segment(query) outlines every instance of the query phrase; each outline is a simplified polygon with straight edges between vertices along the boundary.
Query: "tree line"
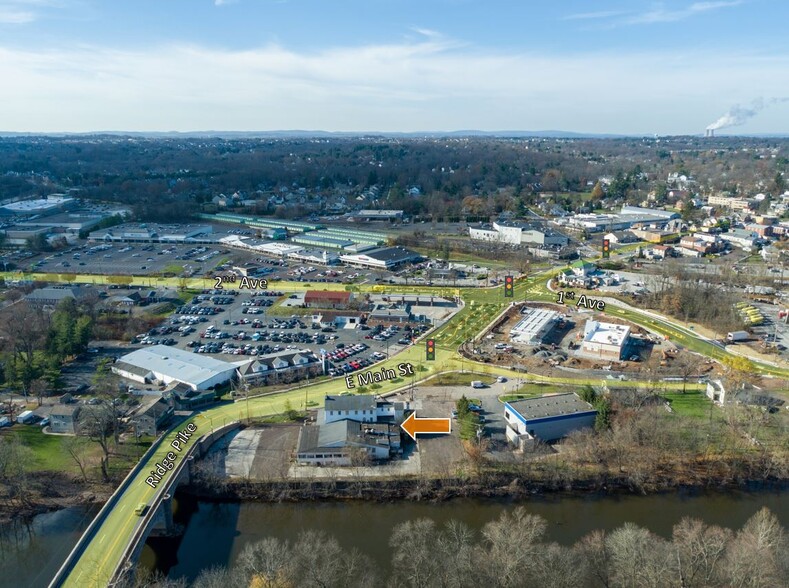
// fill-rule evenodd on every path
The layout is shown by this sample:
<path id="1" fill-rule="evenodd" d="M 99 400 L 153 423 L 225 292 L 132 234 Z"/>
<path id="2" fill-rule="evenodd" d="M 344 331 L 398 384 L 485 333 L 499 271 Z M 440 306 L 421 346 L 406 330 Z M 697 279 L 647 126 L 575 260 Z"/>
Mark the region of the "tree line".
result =
<path id="1" fill-rule="evenodd" d="M 732 530 L 687 517 L 676 524 L 669 539 L 629 522 L 611 531 L 596 530 L 569 546 L 547 540 L 548 521 L 522 507 L 506 510 L 478 532 L 455 519 L 441 526 L 429 518 L 412 519 L 396 526 L 389 537 L 390 569 L 387 574 L 368 556 L 355 549 L 344 549 L 336 538 L 322 531 L 304 530 L 294 542 L 270 537 L 246 546 L 229 568 L 215 567 L 203 571 L 192 585 L 196 588 L 225 588 L 229 586 L 248 586 L 258 588 L 304 587 L 311 588 L 391 586 L 413 588 L 458 588 L 486 586 L 505 588 L 536 586 L 543 588 L 763 588 L 785 586 L 789 580 L 789 556 L 787 535 L 776 516 L 765 508 L 757 512 L 739 530 Z M 169 580 L 139 572 L 129 586 L 187 586 L 184 580 Z"/>

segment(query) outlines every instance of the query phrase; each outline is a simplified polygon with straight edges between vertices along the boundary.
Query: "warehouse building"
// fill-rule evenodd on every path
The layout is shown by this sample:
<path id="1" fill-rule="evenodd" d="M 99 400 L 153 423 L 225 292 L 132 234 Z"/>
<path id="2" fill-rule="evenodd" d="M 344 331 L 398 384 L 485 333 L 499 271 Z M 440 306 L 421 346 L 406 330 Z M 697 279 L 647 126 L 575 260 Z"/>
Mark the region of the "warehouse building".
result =
<path id="1" fill-rule="evenodd" d="M 400 450 L 400 426 L 387 423 L 364 423 L 352 420 L 341 420 L 321 425 L 308 425 L 301 428 L 297 448 L 297 463 L 301 465 L 334 465 L 338 466 L 363 465 L 371 461 L 380 461 L 387 460 Z"/>
<path id="2" fill-rule="evenodd" d="M 361 210 L 350 215 L 350 220 L 354 221 L 365 222 L 385 221 L 389 222 L 400 221 L 403 219 L 404 210 Z"/>
<path id="3" fill-rule="evenodd" d="M 506 221 L 498 221 L 491 224 L 482 224 L 469 226 L 469 237 L 474 240 L 488 241 L 505 244 L 516 245 L 549 246 L 566 246 L 569 242 L 569 238 L 562 234 L 542 226 L 536 226 L 532 224 Z"/>
<path id="4" fill-rule="evenodd" d="M 532 448 L 536 440 L 547 442 L 558 440 L 577 430 L 594 426 L 597 411 L 588 403 L 584 401 L 575 393 L 564 393 L 509 402 L 505 403 L 506 436 L 510 442 L 518 445 L 520 449 Z"/>
<path id="5" fill-rule="evenodd" d="M 342 255 L 340 258 L 342 262 L 355 267 L 390 270 L 406 264 L 415 262 L 420 260 L 421 256 L 417 253 L 402 247 L 383 247 L 385 248 L 374 249 L 363 253 L 348 255 Z"/>
<path id="6" fill-rule="evenodd" d="M 194 390 L 206 390 L 228 382 L 235 376 L 237 365 L 209 357 L 192 353 L 173 347 L 162 345 L 154 345 L 134 351 L 119 358 L 112 366 L 112 371 L 122 377 L 144 384 L 158 384 L 169 385 L 173 383 L 180 383 Z"/>
<path id="7" fill-rule="evenodd" d="M 630 339 L 630 326 L 607 323 L 592 320 L 588 320 L 585 326 L 580 355 L 592 358 L 618 361 L 626 355 Z"/>
<path id="8" fill-rule="evenodd" d="M 528 345 L 540 345 L 561 319 L 560 314 L 556 311 L 537 308 L 524 309 L 523 318 L 510 330 L 510 338 L 512 342 Z"/>

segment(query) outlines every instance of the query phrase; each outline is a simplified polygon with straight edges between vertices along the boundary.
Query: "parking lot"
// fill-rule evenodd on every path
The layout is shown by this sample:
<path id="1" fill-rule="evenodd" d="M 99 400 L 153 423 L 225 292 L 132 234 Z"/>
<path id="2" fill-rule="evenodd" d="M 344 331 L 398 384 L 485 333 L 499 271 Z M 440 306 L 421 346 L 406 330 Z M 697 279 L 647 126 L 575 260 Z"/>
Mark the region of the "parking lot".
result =
<path id="1" fill-rule="evenodd" d="M 320 314 L 320 310 L 307 311 L 295 307 L 291 316 L 269 316 L 268 309 L 274 304 L 288 298 L 289 294 L 270 290 L 251 291 L 221 290 L 207 290 L 195 296 L 179 308 L 160 326 L 138 336 L 134 343 L 173 345 L 192 352 L 210 354 L 222 360 L 231 361 L 290 350 L 307 350 L 319 357 L 323 354 L 328 358 L 327 374 L 338 377 L 367 367 L 399 351 L 412 343 L 412 338 L 427 327 L 403 325 L 390 327 L 361 325 L 357 328 L 339 328 L 332 326 L 323 326 L 313 321 L 311 313 Z"/>
<path id="2" fill-rule="evenodd" d="M 89 243 L 29 260 L 36 271 L 56 273 L 88 273 L 108 275 L 151 275 L 165 273 L 188 276 L 201 275 L 231 258 L 240 263 L 248 260 L 251 256 L 245 252 L 230 251 L 220 246 L 141 243 L 136 244 Z"/>

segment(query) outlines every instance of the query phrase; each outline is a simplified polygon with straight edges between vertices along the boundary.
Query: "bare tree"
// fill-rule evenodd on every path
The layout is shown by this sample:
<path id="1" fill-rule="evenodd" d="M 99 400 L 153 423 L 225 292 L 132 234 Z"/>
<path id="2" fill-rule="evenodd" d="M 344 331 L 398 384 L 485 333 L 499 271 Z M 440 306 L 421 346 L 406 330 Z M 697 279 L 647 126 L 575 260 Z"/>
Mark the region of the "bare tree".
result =
<path id="1" fill-rule="evenodd" d="M 497 585 L 504 588 L 522 586 L 536 576 L 540 554 L 540 541 L 544 535 L 547 525 L 546 521 L 540 516 L 528 514 L 524 507 L 518 507 L 510 512 L 504 511 L 498 519 L 485 525 L 482 532 L 487 546 L 487 561 L 490 568 L 489 575 L 497 579 Z"/>
<path id="2" fill-rule="evenodd" d="M 685 517 L 673 528 L 673 549 L 677 563 L 677 569 L 679 573 L 678 584 L 686 588 L 700 588 L 712 585 L 717 585 L 722 578 L 721 571 L 723 561 L 728 543 L 731 539 L 732 534 L 729 530 L 714 526 L 705 525 L 702 521 Z"/>
<path id="3" fill-rule="evenodd" d="M 79 415 L 79 432 L 98 444 L 102 451 L 100 465 L 103 481 L 108 483 L 109 479 L 108 467 L 111 450 L 110 444 L 113 439 L 113 433 L 115 421 L 115 408 L 107 402 L 96 405 L 83 406 Z"/>
<path id="4" fill-rule="evenodd" d="M 84 482 L 88 482 L 87 469 L 89 462 L 87 452 L 87 440 L 83 437 L 76 436 L 67 438 L 63 445 L 65 450 L 72 458 L 80 470 Z"/>

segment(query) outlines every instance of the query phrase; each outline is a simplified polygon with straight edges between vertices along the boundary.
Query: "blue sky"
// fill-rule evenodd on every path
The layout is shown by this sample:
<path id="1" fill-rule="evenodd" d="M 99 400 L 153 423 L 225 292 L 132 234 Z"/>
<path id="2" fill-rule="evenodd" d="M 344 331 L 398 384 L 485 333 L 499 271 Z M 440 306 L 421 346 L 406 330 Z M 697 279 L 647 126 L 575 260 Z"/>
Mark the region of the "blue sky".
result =
<path id="1" fill-rule="evenodd" d="M 789 48 L 784 40 L 789 4 L 781 0 L 640 1 L 423 0 L 0 0 L 0 131 L 117 131 L 314 129 L 355 131 L 482 130 L 530 130 L 557 129 L 587 132 L 666 134 L 700 133 L 719 118 L 734 133 L 789 132 Z"/>

